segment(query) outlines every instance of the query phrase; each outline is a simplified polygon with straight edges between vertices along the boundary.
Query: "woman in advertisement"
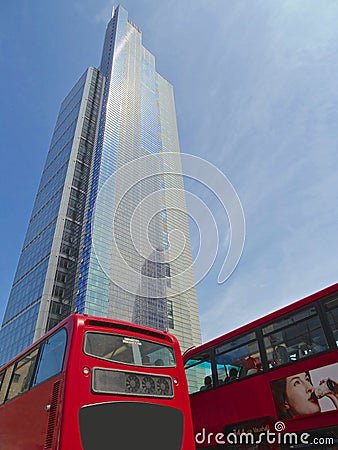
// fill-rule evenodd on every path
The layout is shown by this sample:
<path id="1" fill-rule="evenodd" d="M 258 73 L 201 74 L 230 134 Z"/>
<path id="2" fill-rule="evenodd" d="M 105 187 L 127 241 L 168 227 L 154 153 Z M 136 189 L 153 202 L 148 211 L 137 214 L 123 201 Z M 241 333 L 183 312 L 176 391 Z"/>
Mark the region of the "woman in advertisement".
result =
<path id="1" fill-rule="evenodd" d="M 311 377 L 309 372 L 303 372 L 285 378 L 272 383 L 272 389 L 277 409 L 278 419 L 285 419 L 303 415 L 315 414 L 321 412 L 321 407 L 318 399 L 325 397 L 325 396 L 331 400 L 334 408 L 338 409 L 338 383 L 329 378 L 323 379 L 319 382 L 319 386 L 315 387 L 312 382 Z"/>

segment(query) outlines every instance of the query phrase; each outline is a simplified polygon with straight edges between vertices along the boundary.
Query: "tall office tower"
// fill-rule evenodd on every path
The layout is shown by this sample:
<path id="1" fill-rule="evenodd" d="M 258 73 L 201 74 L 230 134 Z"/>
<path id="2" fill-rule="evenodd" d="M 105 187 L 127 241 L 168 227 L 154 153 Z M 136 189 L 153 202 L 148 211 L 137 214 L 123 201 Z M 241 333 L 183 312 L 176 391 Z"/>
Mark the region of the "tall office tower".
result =
<path id="1" fill-rule="evenodd" d="M 171 332 L 177 336 L 183 349 L 200 343 L 201 339 L 186 208 L 180 160 L 176 118 L 172 86 L 156 72 L 154 56 L 142 46 L 142 33 L 130 20 L 126 11 L 120 5 L 114 11 L 107 27 L 100 69 L 89 67 L 62 103 L 44 169 L 0 332 L 0 364 L 8 360 L 42 335 L 70 313 L 75 312 L 133 322 Z M 186 238 L 169 240 L 170 232 L 179 229 Z"/>

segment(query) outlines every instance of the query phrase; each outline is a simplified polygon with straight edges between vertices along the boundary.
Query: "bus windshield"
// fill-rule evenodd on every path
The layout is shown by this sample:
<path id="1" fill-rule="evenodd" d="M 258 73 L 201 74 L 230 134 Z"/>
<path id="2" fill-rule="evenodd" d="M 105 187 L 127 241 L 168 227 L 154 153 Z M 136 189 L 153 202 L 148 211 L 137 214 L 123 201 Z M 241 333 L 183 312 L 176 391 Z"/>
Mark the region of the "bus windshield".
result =
<path id="1" fill-rule="evenodd" d="M 84 352 L 88 355 L 115 362 L 120 363 L 138 366 L 142 366 L 153 367 L 157 366 L 170 367 L 175 367 L 176 363 L 173 349 L 168 346 L 142 339 L 120 335 L 94 332 L 87 332 L 85 336 L 84 347 Z"/>

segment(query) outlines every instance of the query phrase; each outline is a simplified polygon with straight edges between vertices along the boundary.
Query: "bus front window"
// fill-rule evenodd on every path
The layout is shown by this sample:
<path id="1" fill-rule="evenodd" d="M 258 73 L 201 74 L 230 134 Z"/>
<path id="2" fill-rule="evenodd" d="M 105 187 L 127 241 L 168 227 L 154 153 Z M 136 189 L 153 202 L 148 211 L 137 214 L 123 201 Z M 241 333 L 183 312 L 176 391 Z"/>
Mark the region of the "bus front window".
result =
<path id="1" fill-rule="evenodd" d="M 107 333 L 89 332 L 85 334 L 84 348 L 84 352 L 88 355 L 115 362 L 120 363 L 138 366 L 157 367 L 155 366 L 171 367 L 175 367 L 176 363 L 173 349 L 168 346 L 146 340 L 128 336 L 107 334 Z"/>

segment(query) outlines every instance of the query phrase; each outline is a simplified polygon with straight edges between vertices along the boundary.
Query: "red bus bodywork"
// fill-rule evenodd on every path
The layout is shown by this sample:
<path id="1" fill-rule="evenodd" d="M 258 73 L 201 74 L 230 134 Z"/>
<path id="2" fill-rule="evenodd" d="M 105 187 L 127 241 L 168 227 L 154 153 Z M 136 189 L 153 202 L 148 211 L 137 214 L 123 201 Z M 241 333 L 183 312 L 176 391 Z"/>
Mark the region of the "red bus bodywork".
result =
<path id="1" fill-rule="evenodd" d="M 148 448 L 146 449 L 191 450 L 194 446 L 194 441 L 188 393 L 180 350 L 176 338 L 166 333 L 131 324 L 82 315 L 71 315 L 23 353 L 0 369 L 0 385 L 3 389 L 6 382 L 6 372 L 14 369 L 7 381 L 14 383 L 15 364 L 29 359 L 28 355 L 34 354 L 35 349 L 40 347 L 63 328 L 67 334 L 62 370 L 57 374 L 33 386 L 32 381 L 26 391 L 9 399 L 11 390 L 7 387 L 8 392 L 0 394 L 0 450 L 95 450 Z M 140 339 L 165 346 L 173 350 L 176 361 L 175 367 L 152 367 L 122 364 L 84 353 L 84 339 L 86 333 L 97 333 L 105 338 L 109 334 L 116 336 L 122 335 L 126 341 L 136 342 Z M 109 379 L 124 380 L 128 374 L 139 381 L 137 385 L 140 391 L 146 383 L 151 388 L 158 384 L 164 391 L 171 382 L 172 395 L 164 397 L 156 394 L 148 395 L 149 389 L 142 395 L 125 392 L 118 394 L 109 391 Z M 97 388 L 98 383 L 93 378 L 97 372 L 105 384 L 103 389 Z M 39 370 L 39 363 L 36 362 L 34 371 Z"/>
<path id="2" fill-rule="evenodd" d="M 186 368 L 197 448 L 224 448 L 228 445 L 232 448 L 280 448 L 279 445 L 238 445 L 234 445 L 234 434 L 229 442 L 219 434 L 217 442 L 216 433 L 222 433 L 225 437 L 229 433 L 265 432 L 296 433 L 309 431 L 311 436 L 331 436 L 333 441 L 326 441 L 327 449 L 338 448 L 338 390 L 335 391 L 336 405 L 327 399 L 326 411 L 305 412 L 281 418 L 277 404 L 278 400 L 277 386 L 295 379 L 309 377 L 306 382 L 309 396 L 315 391 L 314 379 L 323 376 L 331 378 L 338 382 L 338 283 L 319 292 L 270 314 L 251 323 L 186 352 L 183 357 Z M 244 368 L 245 375 L 241 378 L 239 369 L 233 381 L 228 377 L 220 379 L 220 356 L 222 349 L 227 349 L 228 354 L 235 354 L 234 347 L 248 336 L 252 338 L 253 332 L 257 340 L 257 353 L 242 357 L 241 362 L 224 363 L 224 367 Z M 312 353 L 299 336 L 307 334 L 306 325 L 310 334 L 323 338 L 327 344 L 326 347 Z M 280 348 L 290 358 L 275 365 L 272 361 L 273 338 L 275 338 L 275 349 Z M 189 382 L 190 371 L 200 382 L 205 374 L 212 379 L 212 385 L 198 387 L 194 378 Z M 318 405 L 323 399 L 315 400 L 311 397 L 307 405 L 319 409 Z M 281 345 L 277 345 L 277 335 L 284 340 Z M 282 407 L 291 410 L 286 399 Z M 242 351 L 245 346 L 238 344 L 238 348 Z M 302 344 L 295 345 L 298 339 Z M 299 317 L 299 326 L 295 321 Z M 226 361 L 226 352 L 222 361 Z M 298 441 L 298 448 L 303 448 Z M 315 324 L 320 322 L 322 328 Z M 298 355 L 301 350 L 304 354 Z M 287 445 L 283 448 L 292 448 Z"/>

